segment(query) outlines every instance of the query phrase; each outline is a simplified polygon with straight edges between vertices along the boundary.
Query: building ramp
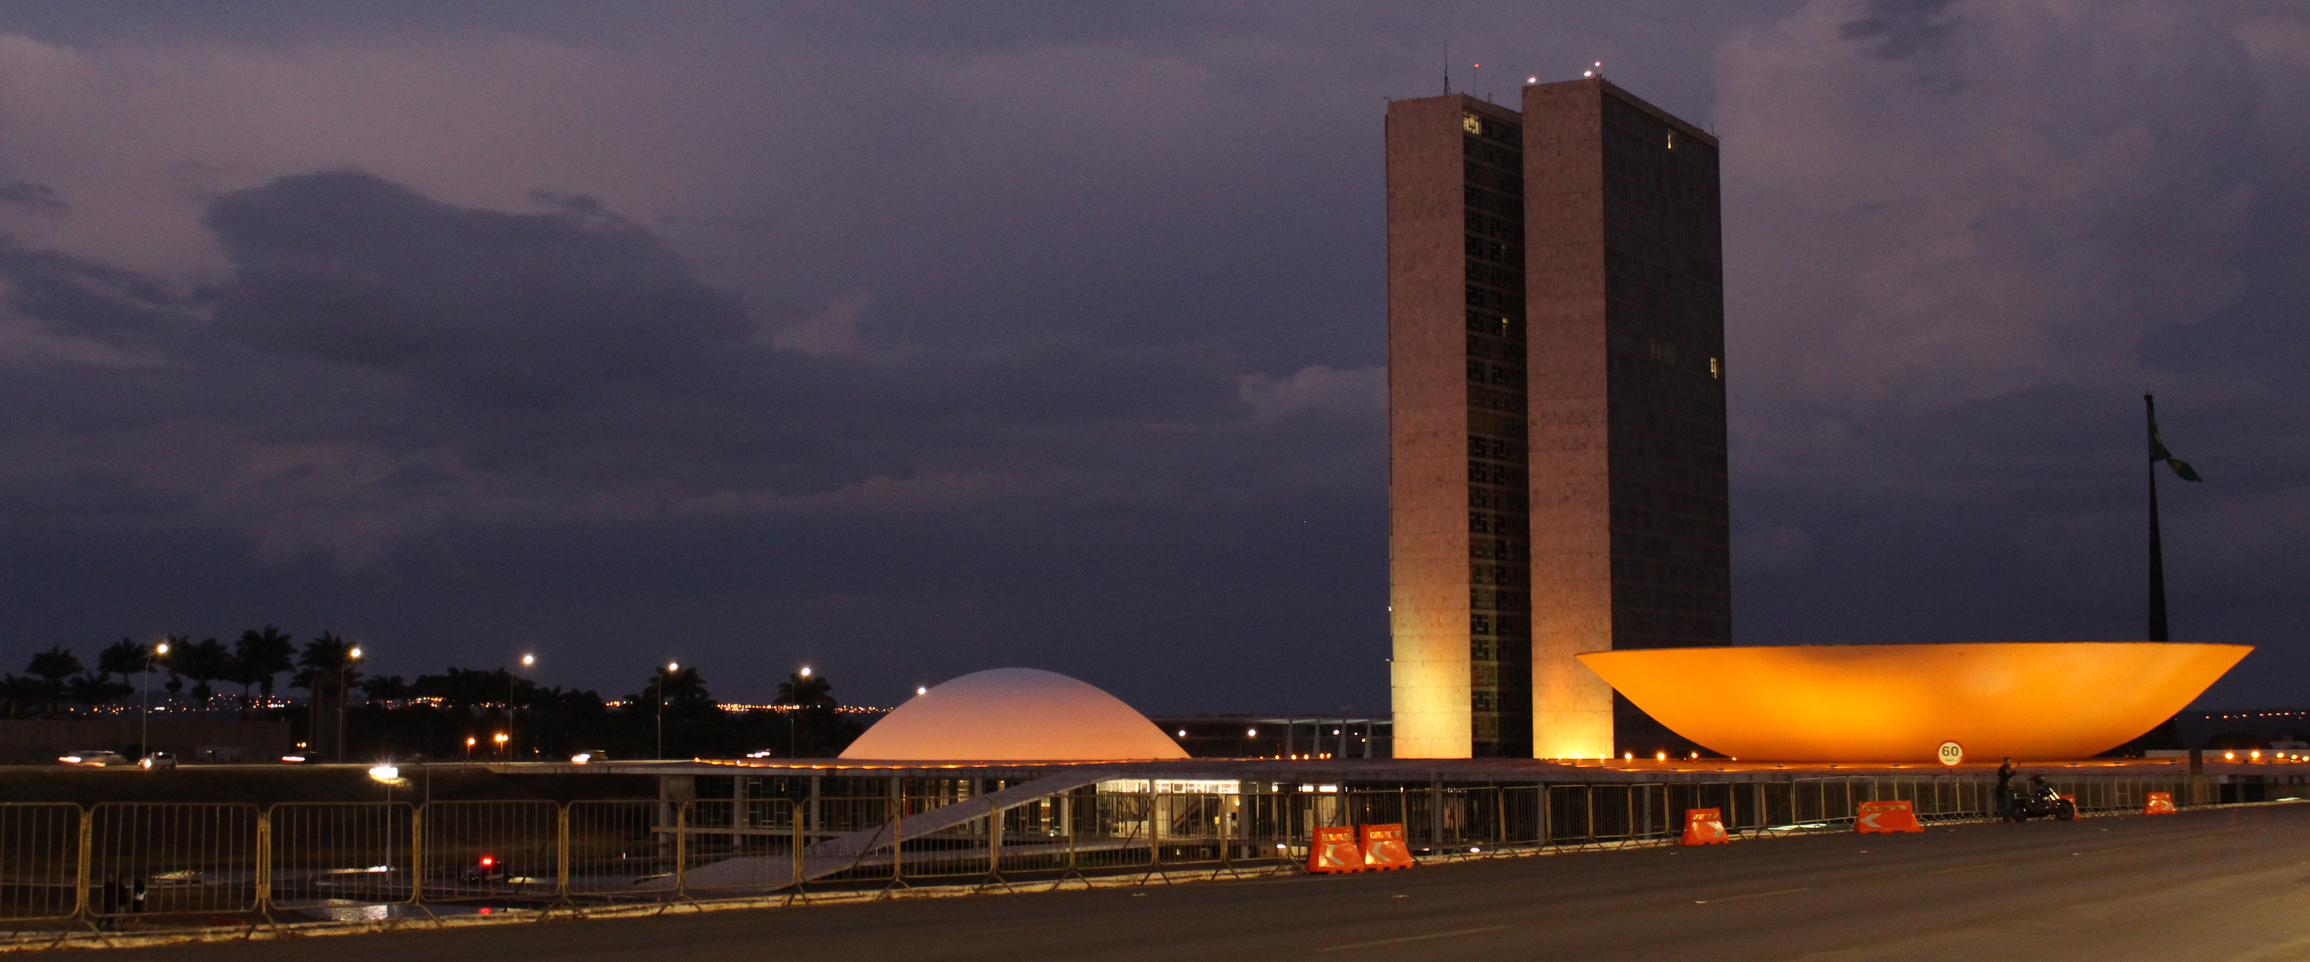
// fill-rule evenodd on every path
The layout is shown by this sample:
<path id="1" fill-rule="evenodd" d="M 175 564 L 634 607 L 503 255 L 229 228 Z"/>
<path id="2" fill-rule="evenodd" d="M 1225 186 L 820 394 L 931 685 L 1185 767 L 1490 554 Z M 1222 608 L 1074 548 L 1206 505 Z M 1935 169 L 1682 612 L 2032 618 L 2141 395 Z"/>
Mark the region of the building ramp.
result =
<path id="1" fill-rule="evenodd" d="M 779 888 L 832 875 L 867 864 L 887 862 L 893 836 L 890 822 L 876 827 L 826 839 L 803 848 L 801 879 L 794 878 L 795 859 L 790 855 L 736 857 L 689 869 L 685 874 L 685 886 L 690 889 Z M 1105 768 L 1071 769 L 899 819 L 896 836 L 901 839 L 920 838 L 1013 808 L 1116 777 L 1116 771 Z M 670 878 L 660 877 L 636 886 L 636 890 L 671 888 L 675 882 Z"/>

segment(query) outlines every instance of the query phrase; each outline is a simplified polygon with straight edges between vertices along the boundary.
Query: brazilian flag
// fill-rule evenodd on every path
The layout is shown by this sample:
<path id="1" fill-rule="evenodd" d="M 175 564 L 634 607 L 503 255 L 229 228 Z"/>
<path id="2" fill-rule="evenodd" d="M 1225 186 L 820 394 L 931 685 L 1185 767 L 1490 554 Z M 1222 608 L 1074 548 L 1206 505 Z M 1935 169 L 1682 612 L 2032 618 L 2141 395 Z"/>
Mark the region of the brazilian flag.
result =
<path id="1" fill-rule="evenodd" d="M 2160 461 L 2164 461 L 2181 480 L 2201 483 L 2202 479 L 2189 464 L 2173 456 L 2163 443 L 2162 438 L 2155 424 L 2153 413 L 2149 423 L 2150 432 L 2149 436 L 2150 460 L 2153 464 Z"/>

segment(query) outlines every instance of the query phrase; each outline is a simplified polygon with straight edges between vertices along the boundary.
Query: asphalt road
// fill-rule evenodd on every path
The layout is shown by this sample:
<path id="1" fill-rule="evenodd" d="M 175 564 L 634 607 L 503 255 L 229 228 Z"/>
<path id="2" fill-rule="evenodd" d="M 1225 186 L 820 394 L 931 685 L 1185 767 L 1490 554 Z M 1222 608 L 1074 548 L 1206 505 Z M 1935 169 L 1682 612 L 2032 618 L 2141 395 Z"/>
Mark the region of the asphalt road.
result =
<path id="1" fill-rule="evenodd" d="M 126 950 L 120 956 L 186 962 L 471 960 L 497 962 L 657 959 L 697 962 L 788 959 L 1011 960 L 1429 959 L 1790 960 L 2310 960 L 2310 803 L 2160 816 L 1937 828 L 1913 835 L 1829 835 L 1714 846 L 1563 855 L 1417 868 L 1400 872 L 746 911 Z"/>

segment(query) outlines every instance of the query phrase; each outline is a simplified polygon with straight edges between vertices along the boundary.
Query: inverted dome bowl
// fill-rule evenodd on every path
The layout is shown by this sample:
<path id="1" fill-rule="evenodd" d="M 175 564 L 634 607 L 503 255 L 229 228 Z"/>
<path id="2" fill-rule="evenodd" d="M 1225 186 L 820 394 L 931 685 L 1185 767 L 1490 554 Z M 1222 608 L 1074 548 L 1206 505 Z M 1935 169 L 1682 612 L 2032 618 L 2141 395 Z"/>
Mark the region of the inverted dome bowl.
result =
<path id="1" fill-rule="evenodd" d="M 1594 652 L 1575 656 L 1636 705 L 1673 731 L 1711 750 L 1744 760 L 1892 762 L 1932 761 L 1941 742 L 1956 740 L 1969 760 L 2085 758 L 2141 735 L 2182 709 L 2252 650 L 2252 646 L 2158 642 L 2127 643 L 1986 643 L 1685 648 Z"/>

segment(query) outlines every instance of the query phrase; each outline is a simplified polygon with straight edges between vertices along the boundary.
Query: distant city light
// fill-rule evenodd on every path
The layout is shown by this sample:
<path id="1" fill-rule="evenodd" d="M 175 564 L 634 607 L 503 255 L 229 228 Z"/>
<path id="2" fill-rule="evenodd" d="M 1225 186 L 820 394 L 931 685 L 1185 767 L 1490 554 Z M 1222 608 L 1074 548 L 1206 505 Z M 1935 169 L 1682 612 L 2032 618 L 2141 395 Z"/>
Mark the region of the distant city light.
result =
<path id="1" fill-rule="evenodd" d="M 1249 728 L 1247 731 L 1247 737 L 1256 737 L 1259 731 L 1255 728 Z"/>

